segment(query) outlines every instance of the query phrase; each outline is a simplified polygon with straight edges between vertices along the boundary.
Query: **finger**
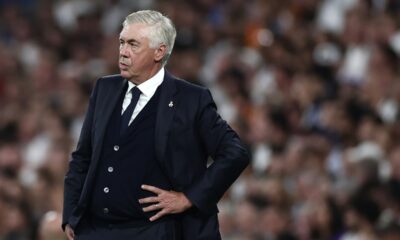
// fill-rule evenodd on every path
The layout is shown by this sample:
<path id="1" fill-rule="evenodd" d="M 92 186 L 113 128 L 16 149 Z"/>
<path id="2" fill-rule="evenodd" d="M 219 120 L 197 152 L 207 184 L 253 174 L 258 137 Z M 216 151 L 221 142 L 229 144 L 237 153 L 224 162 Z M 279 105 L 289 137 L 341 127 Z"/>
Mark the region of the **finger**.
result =
<path id="1" fill-rule="evenodd" d="M 168 211 L 165 209 L 164 209 L 160 211 L 149 219 L 150 221 L 154 221 L 158 219 L 167 214 L 168 214 Z"/>
<path id="2" fill-rule="evenodd" d="M 143 204 L 144 203 L 151 203 L 158 202 L 161 200 L 157 197 L 149 197 L 145 198 L 139 199 L 139 203 Z"/>
<path id="3" fill-rule="evenodd" d="M 157 195 L 162 193 L 164 190 L 158 188 L 153 186 L 147 185 L 142 185 L 142 187 L 141 185 L 142 189 L 153 192 L 153 193 L 157 194 Z"/>
<path id="4" fill-rule="evenodd" d="M 67 236 L 68 240 L 74 240 L 74 235 L 72 231 L 67 231 Z"/>
<path id="5" fill-rule="evenodd" d="M 152 211 L 160 209 L 162 209 L 162 205 L 161 207 L 160 204 L 153 204 L 153 205 L 143 208 L 143 211 L 146 212 Z"/>

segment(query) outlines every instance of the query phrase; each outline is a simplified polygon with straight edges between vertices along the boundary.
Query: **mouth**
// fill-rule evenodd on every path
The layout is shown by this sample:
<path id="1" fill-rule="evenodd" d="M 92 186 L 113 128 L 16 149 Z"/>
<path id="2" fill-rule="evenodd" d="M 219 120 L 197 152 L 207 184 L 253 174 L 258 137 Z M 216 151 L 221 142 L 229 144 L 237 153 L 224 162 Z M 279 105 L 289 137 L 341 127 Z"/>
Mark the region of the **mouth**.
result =
<path id="1" fill-rule="evenodd" d="M 124 69 L 128 68 L 128 65 L 124 63 L 120 62 L 119 61 L 119 65 L 120 69 Z"/>

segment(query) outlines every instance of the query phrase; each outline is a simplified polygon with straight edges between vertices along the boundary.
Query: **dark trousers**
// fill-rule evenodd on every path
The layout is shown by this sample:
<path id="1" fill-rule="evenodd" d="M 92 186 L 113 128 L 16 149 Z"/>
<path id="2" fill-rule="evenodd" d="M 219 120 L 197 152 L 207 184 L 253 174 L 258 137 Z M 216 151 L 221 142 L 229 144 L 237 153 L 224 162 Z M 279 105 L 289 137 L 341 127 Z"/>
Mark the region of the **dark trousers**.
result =
<path id="1" fill-rule="evenodd" d="M 108 225 L 98 224 L 91 220 L 84 218 L 79 224 L 75 231 L 75 240 L 179 240 L 179 234 L 176 221 L 170 219 L 149 224 L 144 226 L 136 227 L 121 227 L 117 225 Z"/>

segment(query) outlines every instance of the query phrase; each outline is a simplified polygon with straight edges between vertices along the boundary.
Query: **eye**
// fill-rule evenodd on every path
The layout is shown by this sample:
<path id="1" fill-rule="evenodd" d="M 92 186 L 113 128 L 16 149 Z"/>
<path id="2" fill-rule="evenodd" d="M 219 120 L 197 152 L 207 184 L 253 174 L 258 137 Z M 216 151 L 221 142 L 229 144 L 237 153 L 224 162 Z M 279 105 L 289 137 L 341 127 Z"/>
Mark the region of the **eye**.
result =
<path id="1" fill-rule="evenodd" d="M 131 48 L 136 48 L 140 45 L 136 42 L 130 42 L 129 45 Z"/>

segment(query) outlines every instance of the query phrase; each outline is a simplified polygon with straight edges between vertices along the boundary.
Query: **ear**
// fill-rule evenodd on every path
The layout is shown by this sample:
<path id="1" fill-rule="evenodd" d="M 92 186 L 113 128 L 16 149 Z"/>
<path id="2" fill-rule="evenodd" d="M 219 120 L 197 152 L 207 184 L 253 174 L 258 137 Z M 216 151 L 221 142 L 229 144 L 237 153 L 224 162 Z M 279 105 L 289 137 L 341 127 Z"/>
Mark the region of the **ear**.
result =
<path id="1" fill-rule="evenodd" d="M 167 46 L 163 43 L 161 44 L 160 44 L 158 48 L 155 49 L 154 60 L 157 62 L 161 61 L 166 54 L 167 52 Z"/>

